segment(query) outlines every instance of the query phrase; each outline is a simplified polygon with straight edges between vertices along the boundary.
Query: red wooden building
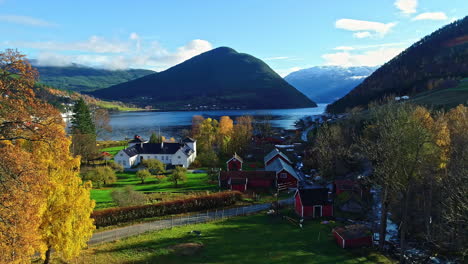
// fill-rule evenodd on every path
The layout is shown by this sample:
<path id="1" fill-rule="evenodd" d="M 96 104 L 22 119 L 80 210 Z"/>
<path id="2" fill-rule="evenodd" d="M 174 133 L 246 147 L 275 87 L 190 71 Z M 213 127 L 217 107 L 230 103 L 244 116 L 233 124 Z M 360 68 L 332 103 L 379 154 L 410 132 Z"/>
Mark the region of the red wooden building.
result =
<path id="1" fill-rule="evenodd" d="M 367 246 L 371 246 L 373 241 L 372 234 L 370 230 L 366 227 L 362 225 L 348 225 L 348 226 L 333 228 L 332 232 L 336 242 L 340 247 L 345 248 L 351 248 Z"/>
<path id="2" fill-rule="evenodd" d="M 274 172 L 268 171 L 221 171 L 219 177 L 219 187 L 224 188 L 241 191 L 252 190 L 258 191 L 267 190 L 276 186 L 276 175 Z"/>
<path id="3" fill-rule="evenodd" d="M 274 159 L 265 167 L 265 171 L 271 171 L 275 173 L 277 181 L 277 184 L 285 185 L 291 188 L 296 188 L 298 184 L 299 177 L 294 169 L 286 162 L 281 158 L 279 157 Z"/>
<path id="4" fill-rule="evenodd" d="M 329 217 L 333 216 L 333 204 L 329 199 L 328 188 L 320 187 L 314 187 L 316 188 L 298 189 L 295 194 L 295 210 L 298 215 L 304 218 L 308 218 Z"/>
<path id="5" fill-rule="evenodd" d="M 231 159 L 230 159 L 226 162 L 227 170 L 228 171 L 242 171 L 243 159 L 240 157 L 235 153 Z"/>

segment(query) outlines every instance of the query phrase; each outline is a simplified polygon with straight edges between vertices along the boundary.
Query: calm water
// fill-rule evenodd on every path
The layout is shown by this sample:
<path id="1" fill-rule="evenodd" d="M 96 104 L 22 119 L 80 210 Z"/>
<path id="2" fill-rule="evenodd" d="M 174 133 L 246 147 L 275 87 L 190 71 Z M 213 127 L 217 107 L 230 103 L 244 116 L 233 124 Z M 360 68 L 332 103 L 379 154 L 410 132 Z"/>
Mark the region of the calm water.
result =
<path id="1" fill-rule="evenodd" d="M 101 139 L 121 140 L 126 138 L 130 138 L 137 134 L 149 139 L 151 132 L 160 130 L 163 135 L 167 137 L 179 137 L 182 129 L 188 129 L 191 125 L 191 120 L 194 115 L 201 115 L 206 118 L 209 117 L 218 119 L 222 116 L 227 115 L 234 119 L 239 116 L 249 115 L 255 118 L 261 118 L 267 116 L 271 117 L 272 126 L 281 128 L 290 129 L 294 128 L 294 122 L 302 117 L 321 114 L 325 111 L 326 104 L 320 104 L 315 108 L 285 109 L 259 110 L 224 110 L 202 111 L 186 111 L 164 112 L 120 112 L 112 114 L 110 123 L 113 129 L 112 133 L 110 133 Z"/>

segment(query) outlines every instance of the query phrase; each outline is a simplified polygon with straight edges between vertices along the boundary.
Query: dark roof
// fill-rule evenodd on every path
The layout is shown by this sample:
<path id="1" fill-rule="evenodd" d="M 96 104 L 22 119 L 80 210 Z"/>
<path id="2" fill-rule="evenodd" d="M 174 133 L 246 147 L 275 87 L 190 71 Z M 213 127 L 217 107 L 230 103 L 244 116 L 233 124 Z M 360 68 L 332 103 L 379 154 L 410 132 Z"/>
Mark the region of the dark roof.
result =
<path id="1" fill-rule="evenodd" d="M 140 154 L 175 154 L 179 149 L 183 147 L 184 149 L 183 150 L 188 156 L 194 151 L 190 149 L 190 148 L 179 143 L 163 143 L 165 144 L 157 143 L 146 143 L 142 144 L 137 144 L 123 150 L 125 153 L 131 157 Z"/>
<path id="2" fill-rule="evenodd" d="M 183 139 L 182 142 L 187 143 L 191 142 L 195 142 L 197 141 L 189 137 L 187 137 Z"/>
<path id="3" fill-rule="evenodd" d="M 220 174 L 220 179 L 222 180 L 226 180 L 230 178 L 247 178 L 251 180 L 254 179 L 260 179 L 275 180 L 276 176 L 275 172 L 269 171 L 222 171 Z"/>
<path id="4" fill-rule="evenodd" d="M 300 189 L 298 190 L 303 206 L 310 206 L 317 205 L 326 204 L 330 203 L 328 199 L 328 188 L 314 188 L 310 189 Z"/>
<path id="5" fill-rule="evenodd" d="M 143 143 L 147 141 L 140 137 L 136 137 L 130 141 L 128 142 L 131 143 Z"/>
<path id="6" fill-rule="evenodd" d="M 334 228 L 333 231 L 337 232 L 343 239 L 354 239 L 359 238 L 366 237 L 371 235 L 370 229 L 367 227 L 363 225 L 355 224 L 357 225 L 349 225 L 347 226 Z"/>

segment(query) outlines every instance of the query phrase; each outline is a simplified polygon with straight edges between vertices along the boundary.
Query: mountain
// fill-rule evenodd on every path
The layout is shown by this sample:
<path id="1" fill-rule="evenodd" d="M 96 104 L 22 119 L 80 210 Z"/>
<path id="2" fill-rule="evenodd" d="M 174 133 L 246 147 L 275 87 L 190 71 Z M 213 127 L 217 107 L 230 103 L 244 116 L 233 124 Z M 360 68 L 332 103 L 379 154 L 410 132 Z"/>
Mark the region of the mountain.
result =
<path id="1" fill-rule="evenodd" d="M 437 90 L 450 89 L 457 86 L 461 79 L 468 77 L 468 16 L 444 27 L 425 37 L 410 47 L 378 69 L 362 83 L 345 96 L 327 107 L 327 111 L 331 113 L 339 113 L 351 108 L 358 106 L 366 107 L 371 101 L 376 101 L 381 100 L 388 96 L 397 95 L 407 95 L 411 97 L 417 96 L 417 94 L 431 90 Z"/>
<path id="2" fill-rule="evenodd" d="M 89 93 L 99 98 L 124 101 L 143 106 L 150 105 L 159 109 L 176 109 L 180 110 L 199 109 L 255 109 L 316 107 L 316 104 L 285 81 L 266 64 L 262 61 L 250 55 L 237 52 L 231 48 L 220 47 L 201 54 L 162 72 L 145 76 L 141 78 Z"/>
<path id="3" fill-rule="evenodd" d="M 105 88 L 117 84 L 125 82 L 145 76 L 149 74 L 154 74 L 154 71 L 140 69 L 118 70 L 109 70 L 92 68 L 78 65 L 75 65 L 63 67 L 49 66 L 41 66 L 33 65 L 39 72 L 40 83 L 63 90 L 80 91 L 90 91 Z"/>
<path id="4" fill-rule="evenodd" d="M 315 102 L 324 103 L 330 103 L 342 97 L 358 85 L 367 77 L 373 73 L 377 67 L 369 67 L 365 66 L 359 67 L 322 66 L 321 66 L 320 66 L 310 68 L 297 71 L 289 74 L 284 79 Z"/>

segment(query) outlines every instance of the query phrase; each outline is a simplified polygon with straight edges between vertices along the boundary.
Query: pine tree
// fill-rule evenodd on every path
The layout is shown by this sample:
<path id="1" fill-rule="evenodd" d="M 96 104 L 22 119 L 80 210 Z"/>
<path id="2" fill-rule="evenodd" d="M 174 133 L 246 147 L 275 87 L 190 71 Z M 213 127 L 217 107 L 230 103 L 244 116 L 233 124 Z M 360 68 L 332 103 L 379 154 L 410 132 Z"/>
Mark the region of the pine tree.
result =
<path id="1" fill-rule="evenodd" d="M 153 132 L 150 137 L 149 143 L 160 143 L 164 140 L 162 140 L 162 136 L 159 134 L 155 134 L 157 133 Z"/>
<path id="2" fill-rule="evenodd" d="M 73 114 L 71 122 L 72 122 L 72 130 L 73 134 L 87 134 L 96 135 L 96 129 L 92 118 L 91 113 L 83 98 L 80 98 L 76 103 L 73 108 Z"/>

